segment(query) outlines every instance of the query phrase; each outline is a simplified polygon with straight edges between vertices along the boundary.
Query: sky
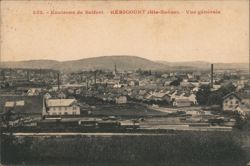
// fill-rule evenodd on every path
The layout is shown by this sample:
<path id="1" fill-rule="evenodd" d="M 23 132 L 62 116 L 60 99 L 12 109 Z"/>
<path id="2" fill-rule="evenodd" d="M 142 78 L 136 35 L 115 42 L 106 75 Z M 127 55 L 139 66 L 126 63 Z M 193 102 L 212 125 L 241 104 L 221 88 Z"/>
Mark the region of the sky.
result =
<path id="1" fill-rule="evenodd" d="M 214 1 L 7 1 L 1 1 L 1 61 L 14 61 L 40 59 L 48 59 L 62 61 L 79 59 L 92 57 L 116 55 L 125 55 L 138 56 L 152 60 L 158 60 L 174 62 L 179 61 L 198 61 L 221 62 L 248 62 L 249 54 L 249 5 L 247 0 Z M 178 11 L 179 14 L 109 14 L 113 10 L 143 10 L 147 11 L 152 10 Z M 52 11 L 82 11 L 82 14 L 50 14 Z M 221 14 L 197 14 L 201 10 L 219 11 Z M 102 11 L 104 14 L 83 14 L 85 10 L 92 11 Z M 196 14 L 187 14 L 187 10 L 196 11 Z M 45 14 L 34 14 L 33 11 L 41 11 Z"/>

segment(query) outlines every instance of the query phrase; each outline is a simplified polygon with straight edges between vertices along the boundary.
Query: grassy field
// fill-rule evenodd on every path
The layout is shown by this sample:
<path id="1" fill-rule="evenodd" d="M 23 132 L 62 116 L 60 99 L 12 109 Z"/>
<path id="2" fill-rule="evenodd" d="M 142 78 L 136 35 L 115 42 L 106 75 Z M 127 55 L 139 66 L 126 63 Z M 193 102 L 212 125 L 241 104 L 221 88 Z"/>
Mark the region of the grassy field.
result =
<path id="1" fill-rule="evenodd" d="M 192 131 L 158 136 L 76 136 L 72 136 L 26 137 L 16 137 L 3 135 L 1 141 L 2 144 L 1 151 L 2 164 L 18 164 L 22 163 L 34 165 L 39 163 L 45 165 L 51 164 L 56 165 L 107 165 L 131 165 L 150 165 L 185 166 L 196 166 L 200 165 L 205 166 L 243 166 L 247 161 L 246 155 L 239 144 L 234 141 L 232 133 L 226 132 L 211 132 L 207 133 L 201 132 L 190 132 Z"/>

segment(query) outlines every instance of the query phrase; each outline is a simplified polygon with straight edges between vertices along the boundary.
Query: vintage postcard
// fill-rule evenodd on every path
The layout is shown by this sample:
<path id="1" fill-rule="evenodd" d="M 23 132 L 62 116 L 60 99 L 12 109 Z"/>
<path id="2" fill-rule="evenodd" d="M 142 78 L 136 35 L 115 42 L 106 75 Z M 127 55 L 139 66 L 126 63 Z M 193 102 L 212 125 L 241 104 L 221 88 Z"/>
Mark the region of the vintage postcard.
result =
<path id="1" fill-rule="evenodd" d="M 145 166 L 250 166 L 250 67 L 249 44 L 249 0 L 185 0 L 133 1 L 97 0 L 93 1 L 69 0 L 0 0 L 0 7 L 0 112 L 0 165 L 77 165 L 124 166 L 128 165 Z"/>

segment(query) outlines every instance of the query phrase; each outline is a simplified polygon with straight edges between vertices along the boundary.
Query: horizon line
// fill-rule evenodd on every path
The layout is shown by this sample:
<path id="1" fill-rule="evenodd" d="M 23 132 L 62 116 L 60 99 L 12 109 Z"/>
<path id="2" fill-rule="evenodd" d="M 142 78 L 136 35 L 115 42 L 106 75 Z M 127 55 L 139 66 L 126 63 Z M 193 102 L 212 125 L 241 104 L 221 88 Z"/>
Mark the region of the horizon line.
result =
<path id="1" fill-rule="evenodd" d="M 60 60 L 54 59 L 40 59 L 42 58 L 38 59 L 31 59 L 15 60 L 14 61 L 8 60 L 4 60 L 0 59 L 0 63 L 9 62 L 17 62 L 34 61 L 41 61 L 45 60 L 50 61 L 65 62 L 70 61 L 76 61 L 80 60 L 96 58 L 107 57 L 135 57 L 144 59 L 149 60 L 153 62 L 159 62 L 157 63 L 164 62 L 172 63 L 189 62 L 198 62 L 215 63 L 224 63 L 228 64 L 237 63 L 248 63 L 247 61 L 245 62 L 241 61 L 235 62 L 220 62 L 201 60 L 191 60 L 175 61 L 170 61 L 158 59 L 159 60 L 154 60 L 146 58 L 140 56 L 132 55 L 102 55 L 104 56 L 99 56 L 89 57 L 77 59 Z"/>

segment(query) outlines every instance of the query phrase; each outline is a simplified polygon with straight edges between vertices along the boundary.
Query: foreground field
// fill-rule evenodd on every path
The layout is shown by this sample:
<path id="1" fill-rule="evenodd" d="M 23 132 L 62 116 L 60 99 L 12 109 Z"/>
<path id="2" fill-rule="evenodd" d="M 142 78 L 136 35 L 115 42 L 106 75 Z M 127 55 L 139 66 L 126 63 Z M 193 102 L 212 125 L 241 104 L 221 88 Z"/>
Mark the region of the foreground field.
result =
<path id="1" fill-rule="evenodd" d="M 133 165 L 146 165 L 191 166 L 201 165 L 206 166 L 244 166 L 247 162 L 247 155 L 240 144 L 235 139 L 231 132 L 198 132 L 184 131 L 186 132 L 181 132 L 162 135 L 139 135 L 82 135 L 74 136 L 70 135 L 50 136 L 52 135 L 40 136 L 12 136 L 2 135 L 1 144 L 2 153 L 1 156 L 3 164 L 19 164 L 21 163 L 34 165 L 39 163 L 45 165 L 49 164 L 60 165 L 67 164 L 80 165 L 119 165 L 123 166 L 128 164 Z"/>

